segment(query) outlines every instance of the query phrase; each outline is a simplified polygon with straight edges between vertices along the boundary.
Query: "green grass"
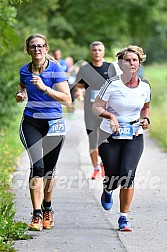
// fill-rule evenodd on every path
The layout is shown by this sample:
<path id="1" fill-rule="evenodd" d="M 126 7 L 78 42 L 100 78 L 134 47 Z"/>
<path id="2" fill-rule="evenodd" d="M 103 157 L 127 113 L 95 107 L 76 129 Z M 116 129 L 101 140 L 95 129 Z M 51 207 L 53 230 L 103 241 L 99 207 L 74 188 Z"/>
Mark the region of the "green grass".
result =
<path id="1" fill-rule="evenodd" d="M 2 131 L 0 131 L 0 158 L 1 162 L 0 183 L 0 251 L 8 252 L 9 251 L 15 251 L 12 245 L 13 240 L 20 239 L 29 239 L 29 236 L 24 235 L 24 233 L 27 228 L 27 224 L 22 222 L 17 222 L 13 219 L 15 215 L 14 196 L 12 193 L 11 186 L 11 175 L 16 168 L 16 159 L 23 150 L 19 137 L 19 123 L 22 115 L 16 116 L 16 120 L 10 123 L 11 124 Z"/>
<path id="2" fill-rule="evenodd" d="M 163 151 L 167 151 L 167 126 L 166 128 L 167 122 L 166 110 L 167 108 L 167 94 L 166 90 L 167 86 L 167 77 L 166 64 L 162 65 L 154 64 L 156 65 L 146 66 L 144 69 L 144 75 L 146 79 L 148 79 L 151 85 L 152 89 L 151 111 L 151 117 L 150 134 L 153 138 L 157 139 L 157 143 L 165 150 Z"/>

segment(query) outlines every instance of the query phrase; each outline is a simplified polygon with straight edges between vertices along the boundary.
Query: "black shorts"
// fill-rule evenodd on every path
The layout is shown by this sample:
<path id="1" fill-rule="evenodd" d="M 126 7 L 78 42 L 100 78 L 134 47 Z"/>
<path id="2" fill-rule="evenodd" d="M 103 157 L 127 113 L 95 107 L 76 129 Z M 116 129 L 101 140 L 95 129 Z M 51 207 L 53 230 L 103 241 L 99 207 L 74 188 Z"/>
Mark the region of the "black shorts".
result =
<path id="1" fill-rule="evenodd" d="M 30 167 L 31 169 L 30 178 L 34 177 L 38 177 L 53 178 L 55 175 L 56 165 L 60 151 L 62 147 L 64 140 L 64 136 L 47 136 L 48 131 L 49 127 L 48 120 L 44 119 L 38 119 L 23 115 L 22 121 L 20 125 L 20 138 L 22 142 L 28 153 L 30 160 Z"/>
<path id="2" fill-rule="evenodd" d="M 114 139 L 110 135 L 104 142 L 104 138 L 102 143 L 100 143 L 99 148 L 99 154 L 101 157 L 104 166 L 105 172 L 105 176 L 106 176 L 103 182 L 105 188 L 112 190 L 113 190 L 120 186 L 120 185 L 125 188 L 129 188 L 129 187 L 133 186 L 135 175 L 136 169 L 141 156 L 143 151 L 144 145 L 143 136 L 141 133 L 140 135 L 135 137 L 135 135 L 133 140 L 126 140 Z M 99 132 L 102 133 L 102 131 Z"/>

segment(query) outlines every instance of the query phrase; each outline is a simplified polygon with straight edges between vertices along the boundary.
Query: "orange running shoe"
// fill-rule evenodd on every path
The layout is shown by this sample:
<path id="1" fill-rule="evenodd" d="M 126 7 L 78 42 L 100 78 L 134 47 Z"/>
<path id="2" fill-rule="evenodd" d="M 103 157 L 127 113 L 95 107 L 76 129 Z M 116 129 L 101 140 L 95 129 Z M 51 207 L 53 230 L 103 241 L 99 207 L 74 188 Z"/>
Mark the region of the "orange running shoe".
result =
<path id="1" fill-rule="evenodd" d="M 104 166 L 102 162 L 100 163 L 101 171 L 101 176 L 104 177 L 105 177 L 105 175 Z"/>
<path id="2" fill-rule="evenodd" d="M 91 177 L 91 179 L 94 179 L 92 180 L 97 179 L 100 177 L 100 170 L 94 169 L 94 171 Z"/>
<path id="3" fill-rule="evenodd" d="M 54 214 L 53 216 L 54 212 L 51 210 L 43 210 L 43 228 L 46 229 L 51 229 L 54 225 Z"/>
<path id="4" fill-rule="evenodd" d="M 37 214 L 39 215 L 33 215 L 31 223 L 29 226 L 29 230 L 36 231 L 41 231 L 43 229 L 43 225 L 42 221 L 43 219 L 41 214 Z"/>

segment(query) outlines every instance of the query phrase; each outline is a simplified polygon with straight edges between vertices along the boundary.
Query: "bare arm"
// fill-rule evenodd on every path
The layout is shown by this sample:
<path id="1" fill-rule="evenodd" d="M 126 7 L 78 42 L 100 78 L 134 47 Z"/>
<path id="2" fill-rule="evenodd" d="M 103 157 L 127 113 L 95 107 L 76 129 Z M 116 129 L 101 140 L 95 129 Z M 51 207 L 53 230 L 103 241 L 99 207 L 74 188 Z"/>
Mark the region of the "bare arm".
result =
<path id="1" fill-rule="evenodd" d="M 19 83 L 16 94 L 16 102 L 22 102 L 27 98 L 27 94 L 26 89 L 23 85 L 22 83 Z"/>
<path id="2" fill-rule="evenodd" d="M 82 95 L 83 95 L 84 92 L 82 91 L 85 90 L 85 85 L 81 83 L 77 83 L 74 88 L 74 94 L 76 98 L 78 98 Z"/>
<path id="3" fill-rule="evenodd" d="M 72 101 L 71 100 L 71 96 L 69 86 L 67 81 L 63 81 L 63 82 L 58 83 L 53 86 L 53 90 L 52 88 L 51 91 L 47 94 L 51 97 L 57 101 L 67 106 L 71 106 Z"/>
<path id="4" fill-rule="evenodd" d="M 109 120 L 110 120 L 110 127 L 116 132 L 118 132 L 119 128 L 118 120 L 117 119 L 115 115 L 107 111 L 106 111 L 105 107 L 106 109 L 106 103 L 108 103 L 97 96 L 93 104 L 92 108 L 92 112 L 96 115 L 100 117 L 105 118 Z"/>
<path id="5" fill-rule="evenodd" d="M 150 102 L 146 103 L 145 103 L 141 111 L 141 118 L 148 117 L 149 119 L 150 115 Z"/>
<path id="6" fill-rule="evenodd" d="M 48 95 L 55 100 L 67 106 L 70 106 L 71 104 L 71 98 L 69 86 L 67 81 L 63 81 L 59 83 L 54 84 L 53 88 L 49 88 L 48 90 L 48 86 L 45 85 L 39 75 L 34 75 L 31 81 L 34 85 L 47 95 Z"/>
<path id="7" fill-rule="evenodd" d="M 141 118 L 141 124 L 143 129 L 148 129 L 149 121 L 150 120 L 146 119 L 150 117 L 150 102 L 146 103 L 145 103 L 141 111 L 141 116 L 142 120 Z"/>

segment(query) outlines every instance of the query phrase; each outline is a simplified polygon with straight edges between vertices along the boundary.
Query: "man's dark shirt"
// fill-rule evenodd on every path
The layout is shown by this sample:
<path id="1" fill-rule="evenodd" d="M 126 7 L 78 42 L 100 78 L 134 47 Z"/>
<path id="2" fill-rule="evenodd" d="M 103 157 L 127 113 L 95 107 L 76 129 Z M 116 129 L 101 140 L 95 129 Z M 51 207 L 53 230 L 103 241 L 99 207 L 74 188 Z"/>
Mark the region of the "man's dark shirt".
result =
<path id="1" fill-rule="evenodd" d="M 93 64 L 91 63 L 87 63 L 86 65 L 82 66 L 81 67 L 76 77 L 76 83 L 79 83 L 84 84 L 85 89 L 84 106 L 84 110 L 87 111 L 91 112 L 93 103 L 101 87 L 105 82 L 108 79 L 116 75 L 115 67 L 114 67 L 112 63 L 103 62 L 103 65 L 100 67 L 93 66 Z"/>

